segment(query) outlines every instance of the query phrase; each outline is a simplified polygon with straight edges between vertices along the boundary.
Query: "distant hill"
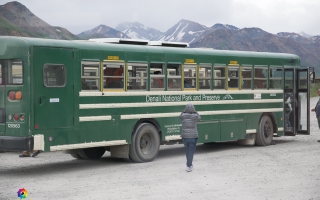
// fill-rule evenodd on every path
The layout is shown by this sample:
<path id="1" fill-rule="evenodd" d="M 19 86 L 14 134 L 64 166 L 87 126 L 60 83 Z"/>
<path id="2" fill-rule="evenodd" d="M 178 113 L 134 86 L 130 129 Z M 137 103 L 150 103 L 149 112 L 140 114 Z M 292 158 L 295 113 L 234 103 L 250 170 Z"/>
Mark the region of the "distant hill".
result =
<path id="1" fill-rule="evenodd" d="M 131 38 L 122 32 L 105 25 L 100 25 L 94 28 L 83 32 L 77 35 L 79 37 L 82 39 L 99 38 Z"/>
<path id="2" fill-rule="evenodd" d="M 259 28 L 245 28 L 237 30 L 219 29 L 209 34 L 197 42 L 191 44 L 190 47 L 204 47 L 225 50 L 257 51 L 264 52 L 269 52 L 292 53 L 297 55 L 301 57 L 301 65 L 306 66 L 311 66 L 316 67 L 316 71 L 320 73 L 320 50 L 319 37 L 313 37 L 309 39 L 297 34 L 280 33 L 276 35 L 266 32 Z"/>
<path id="3" fill-rule="evenodd" d="M 0 6 L 0 35 L 20 36 L 27 37 L 49 38 L 56 39 L 80 39 L 71 33 L 65 28 L 52 26 L 48 24 L 39 18 L 23 5 L 17 1 L 13 1 Z"/>

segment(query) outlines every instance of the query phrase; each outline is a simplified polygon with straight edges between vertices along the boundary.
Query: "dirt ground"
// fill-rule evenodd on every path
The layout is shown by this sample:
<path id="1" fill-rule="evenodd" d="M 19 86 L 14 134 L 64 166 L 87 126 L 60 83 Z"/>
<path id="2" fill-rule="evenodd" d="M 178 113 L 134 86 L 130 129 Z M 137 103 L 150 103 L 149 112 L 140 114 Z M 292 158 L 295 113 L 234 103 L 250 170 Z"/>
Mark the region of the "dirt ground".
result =
<path id="1" fill-rule="evenodd" d="M 16 192 L 23 187 L 28 191 L 28 199 L 32 200 L 87 199 L 201 199 L 216 199 L 275 200 L 320 200 L 320 143 L 316 141 L 320 139 L 320 133 L 314 113 L 311 113 L 311 136 L 283 137 L 275 138 L 276 144 L 267 147 L 243 146 L 233 143 L 218 143 L 210 145 L 198 144 L 194 159 L 194 172 L 185 172 L 185 157 L 183 145 L 162 146 L 158 156 L 152 163 L 134 163 L 119 159 L 111 158 L 107 152 L 101 159 L 92 161 L 74 159 L 69 155 L 58 152 L 45 152 L 34 158 L 18 158 L 18 152 L 0 153 L 0 200 L 19 199 Z M 311 106 L 315 105 L 318 98 L 311 98 Z"/>

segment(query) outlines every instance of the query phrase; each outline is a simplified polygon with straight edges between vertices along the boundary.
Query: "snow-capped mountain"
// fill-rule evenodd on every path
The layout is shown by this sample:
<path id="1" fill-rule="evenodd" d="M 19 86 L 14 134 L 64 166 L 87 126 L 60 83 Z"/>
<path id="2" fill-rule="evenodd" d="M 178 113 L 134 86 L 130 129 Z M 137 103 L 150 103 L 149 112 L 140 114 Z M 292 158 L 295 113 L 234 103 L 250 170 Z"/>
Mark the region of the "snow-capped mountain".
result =
<path id="1" fill-rule="evenodd" d="M 138 22 L 123 22 L 119 24 L 115 29 L 120 31 L 122 32 L 133 39 L 139 39 L 154 40 L 158 38 L 164 34 L 160 31 L 153 28 L 146 27 L 142 24 Z"/>
<path id="2" fill-rule="evenodd" d="M 314 36 L 309 39 L 314 43 L 320 44 L 320 35 L 316 36 Z"/>
<path id="3" fill-rule="evenodd" d="M 235 30 L 235 31 L 240 29 L 236 27 L 231 25 L 226 24 L 222 24 L 218 23 L 214 25 L 210 28 L 213 30 L 224 29 L 231 30 Z"/>
<path id="4" fill-rule="evenodd" d="M 176 24 L 168 30 L 166 31 L 162 37 L 158 38 L 158 40 L 168 41 L 175 42 L 184 42 L 191 43 L 199 40 L 200 39 L 209 32 L 212 30 L 210 28 L 195 22 L 187 20 L 182 19 Z"/>
<path id="5" fill-rule="evenodd" d="M 304 37 L 305 37 L 309 38 L 313 36 L 311 35 L 310 35 L 304 32 L 299 32 L 298 34 Z"/>
<path id="6" fill-rule="evenodd" d="M 298 43 L 302 44 L 306 44 L 311 42 L 310 38 L 303 36 L 301 34 L 286 32 L 280 32 L 276 34 L 278 37 L 291 39 Z"/>
<path id="7" fill-rule="evenodd" d="M 131 38 L 122 32 L 105 25 L 100 25 L 90 30 L 85 31 L 77 35 L 79 37 L 83 39 L 98 38 Z"/>

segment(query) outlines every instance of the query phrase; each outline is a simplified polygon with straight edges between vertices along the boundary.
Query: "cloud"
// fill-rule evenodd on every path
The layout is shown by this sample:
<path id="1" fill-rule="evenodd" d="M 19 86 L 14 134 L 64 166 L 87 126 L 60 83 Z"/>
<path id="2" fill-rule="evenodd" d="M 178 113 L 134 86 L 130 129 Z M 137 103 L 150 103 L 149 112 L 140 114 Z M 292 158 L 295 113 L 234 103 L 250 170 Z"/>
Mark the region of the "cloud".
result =
<path id="1" fill-rule="evenodd" d="M 138 21 L 146 26 L 160 30 L 164 32 L 173 26 L 181 19 L 185 19 L 200 23 L 209 27 L 217 23 L 230 24 L 239 28 L 250 27 L 258 27 L 268 32 L 274 33 L 281 32 L 298 32 L 302 31 L 314 35 L 320 35 L 320 1 L 316 0 L 222 0 L 199 0 L 195 1 L 187 0 L 159 1 L 161 0 L 103 0 L 67 0 L 44 1 L 34 0 L 18 0 L 37 16 L 51 25 L 64 27 L 75 34 L 91 29 L 101 24 L 114 28 L 120 23 L 125 21 L 129 22 Z M 0 0 L 0 4 L 4 4 L 10 1 Z"/>

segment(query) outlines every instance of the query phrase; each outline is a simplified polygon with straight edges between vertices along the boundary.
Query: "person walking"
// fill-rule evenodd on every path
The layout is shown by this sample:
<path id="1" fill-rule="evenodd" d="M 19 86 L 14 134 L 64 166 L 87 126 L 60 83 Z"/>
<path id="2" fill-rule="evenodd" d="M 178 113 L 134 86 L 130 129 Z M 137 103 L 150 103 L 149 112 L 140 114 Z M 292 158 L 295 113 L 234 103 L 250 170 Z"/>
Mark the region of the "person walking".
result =
<path id="1" fill-rule="evenodd" d="M 185 146 L 187 163 L 186 164 L 186 169 L 187 173 L 192 171 L 194 167 L 192 161 L 193 163 L 193 158 L 196 147 L 198 137 L 198 133 L 196 123 L 198 120 L 199 122 L 201 118 L 200 116 L 196 111 L 193 105 L 194 104 L 188 103 L 185 108 L 184 111 L 180 114 L 180 118 L 182 121 L 182 128 L 181 137 Z"/>
<path id="2" fill-rule="evenodd" d="M 315 112 L 318 123 L 319 130 L 320 128 L 320 97 L 319 99 L 315 107 L 316 108 L 311 109 L 312 112 Z M 318 96 L 320 96 L 320 89 L 318 89 Z M 320 140 L 318 140 L 316 141 L 320 142 Z"/>

